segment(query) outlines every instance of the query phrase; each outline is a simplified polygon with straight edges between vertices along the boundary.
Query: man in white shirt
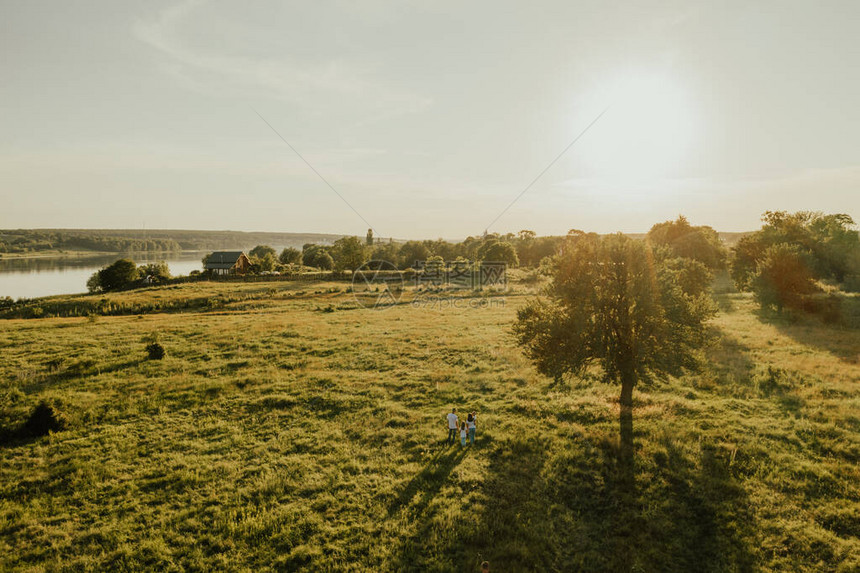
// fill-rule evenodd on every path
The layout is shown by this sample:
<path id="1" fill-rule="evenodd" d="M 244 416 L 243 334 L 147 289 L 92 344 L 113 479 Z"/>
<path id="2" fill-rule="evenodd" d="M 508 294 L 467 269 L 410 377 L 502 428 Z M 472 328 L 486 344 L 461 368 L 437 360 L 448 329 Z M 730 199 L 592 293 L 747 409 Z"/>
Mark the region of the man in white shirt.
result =
<path id="1" fill-rule="evenodd" d="M 458 427 L 458 417 L 456 413 L 456 408 L 453 408 L 451 413 L 447 414 L 448 436 L 447 442 L 452 444 L 456 442 Z"/>

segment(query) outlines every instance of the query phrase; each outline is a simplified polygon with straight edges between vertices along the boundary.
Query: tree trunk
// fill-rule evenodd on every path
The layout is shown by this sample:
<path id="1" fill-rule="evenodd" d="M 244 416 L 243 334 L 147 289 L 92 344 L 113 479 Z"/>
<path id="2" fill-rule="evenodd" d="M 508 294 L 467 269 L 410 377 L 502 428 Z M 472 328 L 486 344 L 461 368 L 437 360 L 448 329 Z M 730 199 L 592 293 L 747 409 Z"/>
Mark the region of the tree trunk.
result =
<path id="1" fill-rule="evenodd" d="M 620 399 L 620 464 L 622 468 L 631 472 L 630 475 L 632 478 L 633 461 L 634 455 L 633 432 L 633 402 L 632 397 L 635 380 L 635 374 L 631 373 L 625 373 L 622 377 L 622 387 Z"/>
<path id="2" fill-rule="evenodd" d="M 635 372 L 631 369 L 621 375 L 622 388 L 620 399 L 620 445 L 618 465 L 618 501 L 617 528 L 616 533 L 619 543 L 616 549 L 616 567 L 618 571 L 631 571 L 634 565 L 638 517 L 637 513 L 634 459 L 633 418 L 633 402 L 632 398 L 635 381 Z"/>

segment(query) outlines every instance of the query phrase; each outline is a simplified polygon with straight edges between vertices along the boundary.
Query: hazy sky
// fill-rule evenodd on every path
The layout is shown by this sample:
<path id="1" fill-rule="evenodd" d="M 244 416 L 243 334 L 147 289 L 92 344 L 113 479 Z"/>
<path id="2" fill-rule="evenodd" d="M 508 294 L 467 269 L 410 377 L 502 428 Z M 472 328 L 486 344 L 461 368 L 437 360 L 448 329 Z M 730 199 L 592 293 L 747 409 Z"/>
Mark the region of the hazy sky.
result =
<path id="1" fill-rule="evenodd" d="M 541 234 L 559 234 L 571 229 L 636 232 L 683 213 L 693 222 L 725 230 L 755 230 L 763 210 L 819 210 L 860 215 L 860 1 L 626 2 L 408 2 L 64 2 L 0 1 L 0 228 L 42 227 L 230 229 L 364 234 L 367 226 L 257 115 L 256 110 L 385 238 L 460 238 L 481 232 L 608 105 L 608 112 L 489 229 L 502 232 L 532 229 Z"/>

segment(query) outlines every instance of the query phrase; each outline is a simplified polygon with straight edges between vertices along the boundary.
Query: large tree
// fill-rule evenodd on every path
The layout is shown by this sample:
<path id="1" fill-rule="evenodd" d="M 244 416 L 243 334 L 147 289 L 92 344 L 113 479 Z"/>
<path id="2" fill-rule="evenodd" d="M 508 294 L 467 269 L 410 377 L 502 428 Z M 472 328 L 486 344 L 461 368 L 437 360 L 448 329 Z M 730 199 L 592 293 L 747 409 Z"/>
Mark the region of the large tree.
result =
<path id="1" fill-rule="evenodd" d="M 426 245 L 419 241 L 408 241 L 399 248 L 400 269 L 405 269 L 410 268 L 421 262 L 426 261 L 432 254 Z"/>
<path id="2" fill-rule="evenodd" d="M 301 265 L 303 261 L 303 255 L 302 251 L 292 247 L 288 247 L 283 249 L 279 257 L 279 262 L 285 265 L 292 264 L 297 265 Z"/>
<path id="3" fill-rule="evenodd" d="M 518 256 L 515 248 L 509 241 L 487 241 L 478 249 L 477 256 L 479 260 L 490 262 L 503 262 L 512 267 L 517 266 L 519 262 Z"/>
<path id="4" fill-rule="evenodd" d="M 133 260 L 127 259 L 121 259 L 108 266 L 96 272 L 87 282 L 87 287 L 91 292 L 117 290 L 129 287 L 139 279 L 139 271 Z"/>
<path id="5" fill-rule="evenodd" d="M 320 245 L 310 244 L 306 244 L 303 248 L 302 258 L 305 265 L 318 268 L 322 270 L 330 270 L 334 267 L 334 262 L 328 247 Z"/>
<path id="6" fill-rule="evenodd" d="M 354 271 L 363 265 L 368 259 L 368 252 L 365 245 L 356 237 L 346 237 L 336 240 L 331 250 L 335 269 L 339 271 L 348 270 Z"/>
<path id="7" fill-rule="evenodd" d="M 263 259 L 267 254 L 271 254 L 273 258 L 277 258 L 277 254 L 276 250 L 272 247 L 267 245 L 256 245 L 249 253 L 249 257 L 255 257 L 261 259 Z"/>
<path id="8" fill-rule="evenodd" d="M 604 237 L 572 230 L 563 244 L 561 253 L 554 258 L 552 270 L 553 279 L 545 297 L 536 299 L 519 311 L 514 330 L 519 342 L 541 372 L 558 380 L 567 375 L 580 375 L 593 365 L 599 366 L 606 381 L 620 384 L 620 416 L 622 462 L 633 464 L 633 390 L 638 381 L 655 377 L 678 374 L 697 365 L 696 351 L 706 339 L 705 322 L 716 310 L 700 282 L 684 276 L 692 267 L 682 264 L 662 264 L 656 260 L 649 244 L 618 234 Z"/>
<path id="9" fill-rule="evenodd" d="M 648 232 L 648 238 L 652 243 L 665 247 L 675 256 L 696 260 L 711 269 L 724 268 L 727 257 L 727 252 L 716 231 L 709 226 L 692 226 L 684 216 L 679 216 L 677 220 L 655 224 Z"/>

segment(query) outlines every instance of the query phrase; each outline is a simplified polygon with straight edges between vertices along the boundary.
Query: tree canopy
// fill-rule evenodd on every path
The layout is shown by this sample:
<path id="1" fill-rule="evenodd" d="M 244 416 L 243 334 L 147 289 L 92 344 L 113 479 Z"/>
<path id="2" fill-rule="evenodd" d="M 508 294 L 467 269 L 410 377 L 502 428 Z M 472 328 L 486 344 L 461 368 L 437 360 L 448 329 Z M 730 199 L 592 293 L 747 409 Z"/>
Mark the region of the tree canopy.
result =
<path id="1" fill-rule="evenodd" d="M 693 353 L 704 339 L 704 321 L 714 313 L 714 307 L 701 282 L 689 278 L 690 266 L 658 265 L 648 244 L 618 234 L 602 237 L 573 230 L 564 243 L 562 253 L 552 262 L 552 283 L 545 298 L 533 301 L 519 312 L 515 331 L 520 342 L 542 372 L 553 377 L 569 374 L 580 374 L 594 362 L 601 366 L 608 379 L 633 381 L 653 375 L 678 374 L 683 368 L 694 366 Z"/>
<path id="2" fill-rule="evenodd" d="M 303 255 L 302 251 L 292 247 L 288 247 L 283 249 L 279 257 L 279 262 L 282 264 L 287 265 L 291 264 L 296 265 L 301 265 L 303 261 Z"/>
<path id="3" fill-rule="evenodd" d="M 426 261 L 432 254 L 429 248 L 423 243 L 419 241 L 408 241 L 400 247 L 398 255 L 399 257 L 399 268 L 405 269 L 413 267 L 417 261 Z"/>
<path id="4" fill-rule="evenodd" d="M 477 255 L 478 259 L 482 261 L 503 262 L 510 266 L 518 266 L 519 260 L 516 249 L 509 241 L 486 241 L 478 250 Z"/>
<path id="5" fill-rule="evenodd" d="M 740 290 L 752 290 L 763 307 L 775 307 L 780 310 L 784 307 L 801 307 L 804 297 L 818 290 L 815 281 L 830 280 L 850 290 L 849 283 L 860 275 L 860 239 L 852 218 L 845 214 L 825 214 L 805 211 L 790 213 L 782 211 L 767 211 L 762 218 L 764 224 L 760 230 L 743 237 L 732 250 L 731 276 Z"/>
<path id="6" fill-rule="evenodd" d="M 275 249 L 270 246 L 266 245 L 256 245 L 249 253 L 249 257 L 255 257 L 259 259 L 263 259 L 267 254 L 271 255 L 273 258 L 277 258 L 277 253 Z"/>
<path id="7" fill-rule="evenodd" d="M 149 277 L 156 284 L 167 282 L 171 277 L 168 265 L 162 261 L 161 262 L 142 264 L 138 269 L 138 276 L 141 278 L 145 278 Z"/>
<path id="8" fill-rule="evenodd" d="M 331 255 L 334 261 L 334 268 L 339 271 L 348 270 L 354 271 L 363 265 L 368 259 L 368 252 L 364 243 L 356 237 L 345 237 L 335 241 L 331 251 Z"/>
<path id="9" fill-rule="evenodd" d="M 769 248 L 779 244 L 793 245 L 803 256 L 814 279 L 830 279 L 840 283 L 852 274 L 859 274 L 860 236 L 851 217 L 846 214 L 829 214 L 803 211 L 794 213 L 782 211 L 766 211 L 762 217 L 764 224 L 760 230 L 742 238 L 733 250 L 732 276 L 739 288 L 745 290 L 752 288 L 752 279 L 760 262 Z"/>
<path id="10" fill-rule="evenodd" d="M 768 248 L 758 263 L 756 272 L 753 276 L 751 283 L 757 299 L 762 307 L 772 307 L 781 312 L 784 307 L 793 308 L 801 308 L 803 296 L 820 290 L 813 278 L 806 256 L 798 246 L 785 243 L 779 243 Z"/>
<path id="11" fill-rule="evenodd" d="M 333 268 L 334 262 L 328 248 L 323 246 L 311 244 L 308 244 L 304 246 L 302 255 L 304 264 L 306 265 L 324 270 L 329 270 Z"/>
<path id="12" fill-rule="evenodd" d="M 112 264 L 94 273 L 87 282 L 87 287 L 91 292 L 116 290 L 126 288 L 132 285 L 139 279 L 140 275 L 139 271 L 133 260 L 127 259 L 120 259 Z"/>
<path id="13" fill-rule="evenodd" d="M 715 230 L 708 226 L 692 226 L 684 216 L 679 216 L 677 220 L 655 224 L 649 231 L 647 237 L 652 243 L 667 248 L 674 256 L 696 260 L 713 270 L 724 267 L 727 259 L 727 251 Z"/>

